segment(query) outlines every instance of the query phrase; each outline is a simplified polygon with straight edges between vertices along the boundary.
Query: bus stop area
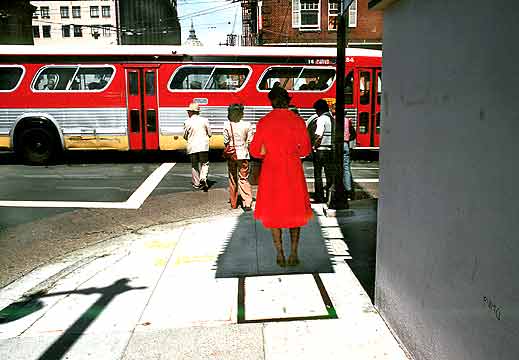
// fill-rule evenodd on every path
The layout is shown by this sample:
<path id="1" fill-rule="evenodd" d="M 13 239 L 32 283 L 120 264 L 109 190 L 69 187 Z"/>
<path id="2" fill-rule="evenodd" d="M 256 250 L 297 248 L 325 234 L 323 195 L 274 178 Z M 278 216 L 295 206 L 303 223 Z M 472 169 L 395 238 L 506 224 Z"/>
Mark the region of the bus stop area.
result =
<path id="1" fill-rule="evenodd" d="M 5 359 L 301 359 L 409 359 L 372 304 L 375 260 L 377 202 L 373 199 L 351 201 L 349 210 L 337 217 L 325 217 L 322 204 L 313 204 L 314 217 L 302 231 L 299 252 L 301 263 L 293 267 L 278 267 L 270 232 L 254 219 L 252 213 L 231 209 L 224 215 L 150 226 L 75 252 L 36 269 L 2 289 L 0 295 L 0 358 Z M 286 248 L 288 235 L 284 234 Z"/>

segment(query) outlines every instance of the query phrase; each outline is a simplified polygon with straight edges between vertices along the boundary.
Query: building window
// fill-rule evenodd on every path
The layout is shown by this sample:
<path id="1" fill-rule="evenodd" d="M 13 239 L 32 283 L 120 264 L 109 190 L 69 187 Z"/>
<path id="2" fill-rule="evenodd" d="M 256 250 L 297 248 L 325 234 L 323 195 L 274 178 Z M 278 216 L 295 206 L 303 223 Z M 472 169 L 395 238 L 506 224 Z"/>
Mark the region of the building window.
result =
<path id="1" fill-rule="evenodd" d="M 80 6 L 72 6 L 72 17 L 75 18 L 81 18 L 81 10 Z"/>
<path id="2" fill-rule="evenodd" d="M 43 38 L 50 38 L 51 36 L 51 26 L 49 25 L 42 25 L 42 32 Z"/>
<path id="3" fill-rule="evenodd" d="M 69 7 L 65 6 L 61 6 L 60 9 L 61 18 L 69 18 Z"/>
<path id="4" fill-rule="evenodd" d="M 320 0 L 292 0 L 292 26 L 301 30 L 316 30 L 320 29 Z"/>
<path id="5" fill-rule="evenodd" d="M 38 10 L 38 8 L 36 7 L 33 13 L 33 14 L 32 18 L 34 19 L 38 19 L 38 13 L 39 15 Z"/>
<path id="6" fill-rule="evenodd" d="M 357 0 L 353 0 L 348 10 L 348 27 L 356 27 L 357 25 Z"/>
<path id="7" fill-rule="evenodd" d="M 91 35 L 93 38 L 98 39 L 100 35 L 99 26 L 95 25 L 91 27 Z"/>
<path id="8" fill-rule="evenodd" d="M 110 6 L 102 6 L 102 17 L 107 18 L 105 17 L 110 17 Z"/>
<path id="9" fill-rule="evenodd" d="M 337 31 L 338 22 L 337 24 L 338 18 L 337 18 L 339 11 L 339 4 L 338 0 L 332 1 L 334 0 L 330 0 L 328 3 L 328 30 L 335 31 Z"/>
<path id="10" fill-rule="evenodd" d="M 43 19 L 47 19 L 50 18 L 49 11 L 49 7 L 42 7 L 44 6 L 40 7 L 41 18 Z"/>
<path id="11" fill-rule="evenodd" d="M 109 25 L 105 25 L 102 27 L 102 31 L 103 37 L 110 37 L 111 35 L 111 25 L 107 24 Z"/>
<path id="12" fill-rule="evenodd" d="M 99 16 L 99 6 L 90 6 L 90 17 L 93 18 L 98 18 Z"/>
<path id="13" fill-rule="evenodd" d="M 33 33 L 33 37 L 35 38 L 39 38 L 40 37 L 40 33 L 39 26 L 32 26 Z"/>
<path id="14" fill-rule="evenodd" d="M 70 25 L 63 25 L 62 28 L 62 37 L 70 37 Z"/>
<path id="15" fill-rule="evenodd" d="M 74 37 L 82 37 L 82 29 L 81 25 L 73 25 L 74 27 Z"/>

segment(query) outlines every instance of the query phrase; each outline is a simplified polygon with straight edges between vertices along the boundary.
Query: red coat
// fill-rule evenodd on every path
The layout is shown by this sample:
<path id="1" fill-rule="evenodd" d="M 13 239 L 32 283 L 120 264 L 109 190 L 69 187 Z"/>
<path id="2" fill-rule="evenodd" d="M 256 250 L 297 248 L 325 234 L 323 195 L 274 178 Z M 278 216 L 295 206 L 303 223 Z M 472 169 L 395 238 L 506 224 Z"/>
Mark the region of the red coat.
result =
<path id="1" fill-rule="evenodd" d="M 269 113 L 259 120 L 253 140 L 250 146 L 250 152 L 254 157 L 263 159 L 256 198 L 254 217 L 262 222 L 266 228 L 290 228 L 304 226 L 312 216 L 308 191 L 300 158 L 308 155 L 312 151 L 304 120 L 288 109 L 274 109 Z M 265 155 L 261 155 L 261 148 L 263 144 L 266 151 Z"/>

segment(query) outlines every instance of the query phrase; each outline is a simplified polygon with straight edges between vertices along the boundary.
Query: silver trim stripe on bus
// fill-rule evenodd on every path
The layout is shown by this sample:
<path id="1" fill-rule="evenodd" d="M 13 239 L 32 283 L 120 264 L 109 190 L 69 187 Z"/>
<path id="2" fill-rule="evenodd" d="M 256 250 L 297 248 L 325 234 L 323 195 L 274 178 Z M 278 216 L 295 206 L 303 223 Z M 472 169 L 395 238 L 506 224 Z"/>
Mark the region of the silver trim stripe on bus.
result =
<path id="1" fill-rule="evenodd" d="M 46 117 L 56 122 L 65 136 L 96 134 L 101 135 L 127 135 L 127 112 L 126 108 L 66 108 L 62 109 L 40 108 L 38 109 L 0 109 L 0 134 L 6 135 L 10 134 L 17 119 L 31 117 L 31 116 Z"/>
<path id="2" fill-rule="evenodd" d="M 183 124 L 187 117 L 185 108 L 171 107 L 161 107 L 159 110 L 159 117 L 160 131 L 162 135 L 175 134 L 179 134 L 183 132 Z M 221 134 L 223 131 L 223 125 L 227 118 L 227 106 L 203 106 L 200 115 L 208 118 L 210 122 L 212 130 L 215 134 Z M 246 106 L 244 109 L 244 115 L 243 120 L 248 121 L 255 125 L 259 119 L 269 113 L 273 108 L 269 106 Z M 315 110 L 311 108 L 298 109 L 300 116 L 306 121 L 311 115 L 315 114 Z M 347 109 L 346 115 L 354 124 L 356 121 L 357 113 L 357 109 Z"/>
<path id="3" fill-rule="evenodd" d="M 103 135 L 127 135 L 127 113 L 126 108 L 85 108 L 59 109 L 41 108 L 39 109 L 0 109 L 0 135 L 9 135 L 17 119 L 35 116 L 46 116 L 56 121 L 65 136 L 76 136 L 92 134 Z M 164 135 L 173 134 L 181 134 L 183 130 L 183 124 L 187 117 L 184 107 L 160 107 L 159 114 L 160 133 Z M 227 106 L 207 106 L 202 108 L 201 115 L 209 118 L 212 129 L 216 134 L 221 134 L 223 130 L 223 125 L 227 118 Z M 248 121 L 255 125 L 260 118 L 264 116 L 273 109 L 269 106 L 247 106 L 244 110 L 244 116 L 243 120 Z M 298 113 L 306 120 L 316 112 L 311 108 L 301 108 Z M 357 109 L 346 109 L 346 116 L 356 123 Z"/>
<path id="4" fill-rule="evenodd" d="M 164 135 L 173 134 L 178 134 L 183 132 L 183 127 L 184 121 L 188 118 L 184 107 L 180 108 L 176 107 L 161 107 L 159 110 L 160 133 Z M 200 115 L 209 119 L 212 131 L 216 134 L 220 134 L 223 133 L 223 123 L 228 120 L 227 115 L 227 106 L 202 106 Z M 273 109 L 269 106 L 258 106 L 256 107 L 245 107 L 243 120 L 256 124 L 258 120 Z"/>

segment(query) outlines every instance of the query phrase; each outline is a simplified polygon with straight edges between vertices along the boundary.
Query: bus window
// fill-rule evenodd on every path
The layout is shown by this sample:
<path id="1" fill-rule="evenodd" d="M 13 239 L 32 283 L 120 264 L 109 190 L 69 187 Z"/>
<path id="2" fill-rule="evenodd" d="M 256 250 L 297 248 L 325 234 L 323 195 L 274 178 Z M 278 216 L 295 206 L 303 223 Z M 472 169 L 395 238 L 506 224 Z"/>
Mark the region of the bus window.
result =
<path id="1" fill-rule="evenodd" d="M 332 85 L 335 74 L 335 70 L 331 68 L 292 67 L 271 67 L 263 76 L 259 83 L 259 90 L 268 90 L 273 88 L 276 83 L 287 90 L 294 91 L 322 91 L 327 89 Z"/>
<path id="2" fill-rule="evenodd" d="M 321 91 L 329 88 L 332 84 L 334 79 L 335 73 L 335 69 L 323 68 L 304 68 L 298 78 L 293 90 Z"/>
<path id="3" fill-rule="evenodd" d="M 345 104 L 353 104 L 353 87 L 354 89 L 353 82 L 353 71 L 350 71 L 347 75 L 345 81 L 345 86 L 344 90 L 345 96 Z"/>
<path id="4" fill-rule="evenodd" d="M 371 72 L 366 72 L 362 71 L 364 72 L 360 72 L 359 86 L 360 94 L 360 104 L 364 105 L 368 105 L 370 102 L 371 77 Z"/>
<path id="5" fill-rule="evenodd" d="M 145 75 L 145 91 L 146 95 L 151 96 L 155 96 L 155 72 L 153 71 L 147 71 Z"/>
<path id="6" fill-rule="evenodd" d="M 77 66 L 65 67 L 49 66 L 41 71 L 36 79 L 33 84 L 33 90 L 42 90 L 46 91 L 53 90 L 66 90 L 68 85 L 71 81 L 77 69 Z"/>
<path id="7" fill-rule="evenodd" d="M 172 90 L 182 90 L 199 89 L 203 89 L 208 81 L 214 69 L 214 66 L 185 66 L 178 69 L 171 80 L 169 88 Z"/>
<path id="8" fill-rule="evenodd" d="M 240 88 L 244 83 L 250 73 L 250 69 L 246 68 L 221 68 L 217 67 L 212 74 L 210 79 L 207 84 L 206 89 L 223 90 L 236 90 Z"/>
<path id="9" fill-rule="evenodd" d="M 137 72 L 133 71 L 132 71 L 128 73 L 129 79 L 129 92 L 130 96 L 137 96 L 139 93 L 139 77 Z"/>
<path id="10" fill-rule="evenodd" d="M 365 112 L 362 112 L 359 116 L 359 123 L 358 130 L 360 134 L 367 134 L 369 129 L 369 113 Z"/>
<path id="11" fill-rule="evenodd" d="M 273 67 L 268 69 L 262 78 L 259 83 L 259 90 L 269 90 L 278 85 L 288 90 L 293 90 L 294 84 L 302 70 L 302 67 Z"/>
<path id="12" fill-rule="evenodd" d="M 101 90 L 105 88 L 108 84 L 114 72 L 114 69 L 109 67 L 80 67 L 68 89 L 71 90 L 87 91 L 88 90 Z"/>
<path id="13" fill-rule="evenodd" d="M 382 72 L 378 72 L 377 77 L 377 104 L 380 104 L 381 102 L 382 84 Z"/>
<path id="14" fill-rule="evenodd" d="M 21 67 L 15 66 L 5 66 L 7 67 L 2 66 L 0 69 L 0 91 L 10 91 L 15 89 L 18 85 L 25 70 Z"/>

